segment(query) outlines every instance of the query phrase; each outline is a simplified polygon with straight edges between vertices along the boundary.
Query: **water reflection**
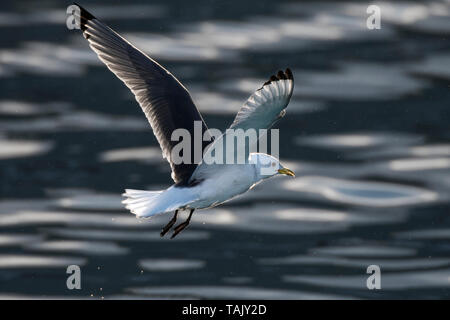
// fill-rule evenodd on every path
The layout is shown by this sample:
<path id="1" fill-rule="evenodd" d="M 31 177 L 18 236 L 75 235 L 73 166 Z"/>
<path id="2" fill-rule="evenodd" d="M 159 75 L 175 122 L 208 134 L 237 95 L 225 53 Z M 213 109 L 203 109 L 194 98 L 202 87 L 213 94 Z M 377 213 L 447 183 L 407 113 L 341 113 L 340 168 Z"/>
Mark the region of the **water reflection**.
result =
<path id="1" fill-rule="evenodd" d="M 26 245 L 25 249 L 33 251 L 54 252 L 75 253 L 89 255 L 121 255 L 126 254 L 128 250 L 125 248 L 121 247 L 114 243 L 106 242 L 80 241 L 74 241 L 60 240 L 58 241 L 45 241 Z"/>
<path id="2" fill-rule="evenodd" d="M 105 162 L 110 162 L 133 161 L 139 161 L 145 163 L 152 164 L 157 163 L 161 163 L 165 161 L 161 156 L 161 149 L 158 147 L 145 147 L 141 148 L 130 148 L 118 149 L 106 151 L 100 154 L 100 161 Z"/>
<path id="3" fill-rule="evenodd" d="M 160 242 L 166 239 L 161 239 L 159 230 L 132 231 L 128 230 L 107 230 L 103 229 L 71 228 L 70 229 L 64 228 L 46 228 L 45 233 L 65 238 L 87 239 L 98 240 L 134 241 L 145 242 Z M 186 236 L 176 240 L 178 241 L 205 240 L 209 238 L 209 232 L 191 230 Z M 149 227 L 155 227 L 155 225 L 149 225 Z"/>
<path id="4" fill-rule="evenodd" d="M 416 254 L 416 250 L 412 248 L 399 247 L 376 245 L 353 245 L 351 246 L 335 246 L 320 248 L 313 248 L 310 250 L 311 254 L 318 255 L 316 254 L 323 255 L 341 256 L 348 257 L 366 257 L 364 258 L 374 257 L 381 258 L 379 257 L 391 258 L 395 257 L 397 258 L 414 256 Z"/>
<path id="5" fill-rule="evenodd" d="M 445 229 L 435 228 L 437 229 L 418 230 L 414 230 L 402 232 L 399 232 L 395 235 L 400 238 L 412 240 L 423 240 L 428 239 L 433 240 L 433 239 L 437 240 L 442 239 L 450 239 L 450 229 Z"/>
<path id="6" fill-rule="evenodd" d="M 312 176 L 285 182 L 284 184 L 287 189 L 313 193 L 317 193 L 326 198 L 332 200 L 355 205 L 363 205 L 377 207 L 383 207 L 398 206 L 414 204 L 436 200 L 437 194 L 424 189 L 408 186 L 397 185 L 388 183 L 351 181 L 341 180 L 322 177 L 316 177 Z"/>
<path id="7" fill-rule="evenodd" d="M 42 235 L 21 234 L 1 234 L 0 237 L 0 247 L 13 246 L 22 245 L 22 244 L 38 242 L 42 239 Z"/>
<path id="8" fill-rule="evenodd" d="M 313 257 L 309 256 L 290 256 L 292 257 L 281 258 L 277 258 L 262 260 L 262 264 L 275 265 L 279 266 L 282 265 L 297 265 L 330 266 L 345 267 L 363 270 L 365 268 L 371 265 L 376 265 L 380 267 L 380 269 L 388 271 L 395 270 L 423 269 L 430 268 L 449 267 L 450 259 L 429 259 L 425 258 L 421 259 L 384 260 L 378 259 L 350 259 L 331 257 L 325 257 L 317 256 Z"/>
<path id="9" fill-rule="evenodd" d="M 383 290 L 401 290 L 410 289 L 433 288 L 446 288 L 450 287 L 450 281 L 449 279 L 450 269 L 444 269 L 435 271 L 395 272 L 383 275 Z M 317 286 L 324 286 L 353 289 L 367 289 L 366 283 L 367 277 L 365 276 L 304 276 L 288 275 L 284 277 L 285 282 L 302 283 Z"/>
<path id="10" fill-rule="evenodd" d="M 444 169 L 450 167 L 450 158 L 444 158 L 422 159 L 418 159 L 410 158 L 408 159 L 402 159 L 394 160 L 390 161 L 389 165 L 392 170 L 405 171 L 418 171 L 423 170 Z"/>
<path id="11" fill-rule="evenodd" d="M 139 266 L 143 268 L 144 270 L 149 271 L 155 272 L 157 271 L 161 272 L 174 271 L 179 271 L 195 269 L 199 269 L 203 268 L 205 264 L 203 261 L 191 260 L 186 260 L 164 259 L 144 259 L 139 262 Z"/>
<path id="12" fill-rule="evenodd" d="M 39 155 L 48 152 L 52 147 L 52 142 L 46 141 L 37 141 L 15 140 L 10 140 L 2 139 L 0 135 L 0 159 L 16 158 L 29 157 Z"/>
<path id="13" fill-rule="evenodd" d="M 338 297 L 332 295 L 297 291 L 268 289 L 255 287 L 246 287 L 240 286 L 236 287 L 228 286 L 208 286 L 204 287 L 194 286 L 186 286 L 182 287 L 174 286 L 175 287 L 144 288 L 133 288 L 129 289 L 130 292 L 141 295 L 146 295 L 152 297 L 180 298 L 201 299 L 269 299 L 282 300 L 315 299 L 334 299 Z M 340 296 L 339 299 L 344 299 L 349 297 Z"/>
<path id="14" fill-rule="evenodd" d="M 28 254 L 24 255 L 4 254 L 0 254 L 0 269 L 12 268 L 63 268 L 73 264 L 81 266 L 85 264 L 86 259 L 82 258 L 77 258 L 58 256 L 50 256 L 30 255 Z"/>
<path id="15" fill-rule="evenodd" d="M 56 115 L 52 117 L 43 117 L 31 119 L 21 119 L 12 121 L 0 120 L 0 130 L 15 133 L 25 133 L 29 132 L 40 133 L 48 133 L 64 131 L 77 131 L 84 130 L 103 131 L 107 130 L 124 131 L 135 131 L 148 130 L 148 124 L 145 119 L 133 117 L 108 115 L 85 111 L 74 111 L 66 114 Z"/>
<path id="16" fill-rule="evenodd" d="M 378 149 L 373 147 L 381 147 L 386 148 L 391 147 L 394 142 L 397 146 L 397 149 L 402 146 L 419 142 L 423 139 L 417 136 L 398 133 L 371 133 L 368 132 L 364 133 L 339 134 L 327 135 L 314 135 L 307 137 L 299 137 L 295 139 L 295 142 L 300 145 L 306 145 L 314 147 L 330 148 L 334 148 L 338 149 L 343 148 L 369 148 L 377 150 Z"/>
<path id="17" fill-rule="evenodd" d="M 35 7 L 31 6 L 30 8 L 30 12 L 20 12 L 15 13 L 11 12 L 2 12 L 0 15 L 1 19 L 0 26 L 5 27 L 13 27 L 34 25 L 51 24 L 64 25 L 66 21 L 66 8 L 58 8 L 54 9 L 50 8 L 42 8 L 42 6 Z M 106 19 L 116 20 L 117 19 L 137 19 L 160 18 L 165 16 L 165 8 L 161 6 L 151 4 L 151 5 L 129 4 L 125 6 L 117 5 L 112 6 L 104 5 L 91 5 L 89 9 Z"/>
<path id="18" fill-rule="evenodd" d="M 65 102 L 55 102 L 36 104 L 31 103 L 22 101 L 0 101 L 0 115 L 6 115 L 25 116 L 43 114 L 50 114 L 55 113 L 68 112 L 72 107 L 71 103 Z"/>

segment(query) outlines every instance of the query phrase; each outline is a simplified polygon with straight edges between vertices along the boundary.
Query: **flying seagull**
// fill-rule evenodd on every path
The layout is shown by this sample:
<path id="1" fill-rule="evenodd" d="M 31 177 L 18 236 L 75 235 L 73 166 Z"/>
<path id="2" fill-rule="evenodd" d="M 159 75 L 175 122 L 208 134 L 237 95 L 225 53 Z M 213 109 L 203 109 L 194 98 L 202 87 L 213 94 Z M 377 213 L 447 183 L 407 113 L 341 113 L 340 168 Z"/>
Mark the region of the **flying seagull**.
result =
<path id="1" fill-rule="evenodd" d="M 202 131 L 208 139 L 203 139 L 201 147 L 202 154 L 212 149 L 217 141 L 227 139 L 226 133 L 221 137 L 211 142 L 207 126 L 192 100 L 188 90 L 166 69 L 126 40 L 76 3 L 80 10 L 74 14 L 79 20 L 79 26 L 90 46 L 100 59 L 132 92 L 146 116 L 161 147 L 163 157 L 167 159 L 171 167 L 174 184 L 166 190 L 158 191 L 148 191 L 127 189 L 123 196 L 127 198 L 123 202 L 130 211 L 138 217 L 150 217 L 158 214 L 174 212 L 173 217 L 160 233 L 162 237 L 175 225 L 179 210 L 190 210 L 187 220 L 174 227 L 171 239 L 188 226 L 194 210 L 214 207 L 244 193 L 263 180 L 278 174 L 295 176 L 291 170 L 282 166 L 276 158 L 264 153 L 247 153 L 245 164 L 220 164 L 201 162 L 178 163 L 171 158 L 171 151 L 178 142 L 170 139 L 175 129 L 186 129 L 193 137 L 195 122 L 200 122 Z M 285 110 L 292 95 L 294 84 L 293 74 L 289 68 L 273 76 L 244 103 L 229 129 L 269 129 L 274 123 L 285 115 Z M 193 145 L 191 155 L 195 152 Z"/>

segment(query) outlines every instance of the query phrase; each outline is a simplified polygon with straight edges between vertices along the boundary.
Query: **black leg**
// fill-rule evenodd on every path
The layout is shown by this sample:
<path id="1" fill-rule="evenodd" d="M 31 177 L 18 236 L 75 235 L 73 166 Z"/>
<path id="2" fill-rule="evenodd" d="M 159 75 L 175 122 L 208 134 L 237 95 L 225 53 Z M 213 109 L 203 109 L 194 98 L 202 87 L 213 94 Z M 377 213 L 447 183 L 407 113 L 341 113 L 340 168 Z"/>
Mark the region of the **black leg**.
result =
<path id="1" fill-rule="evenodd" d="M 175 223 L 177 219 L 178 210 L 176 210 L 174 215 L 173 217 L 169 222 L 162 230 L 160 234 L 161 237 L 163 237 L 171 228 Z"/>
<path id="2" fill-rule="evenodd" d="M 185 222 L 184 222 L 180 224 L 174 228 L 174 232 L 171 237 L 172 240 L 178 233 L 179 233 L 183 230 L 189 225 L 191 218 L 192 215 L 195 209 L 191 209 L 188 217 Z"/>

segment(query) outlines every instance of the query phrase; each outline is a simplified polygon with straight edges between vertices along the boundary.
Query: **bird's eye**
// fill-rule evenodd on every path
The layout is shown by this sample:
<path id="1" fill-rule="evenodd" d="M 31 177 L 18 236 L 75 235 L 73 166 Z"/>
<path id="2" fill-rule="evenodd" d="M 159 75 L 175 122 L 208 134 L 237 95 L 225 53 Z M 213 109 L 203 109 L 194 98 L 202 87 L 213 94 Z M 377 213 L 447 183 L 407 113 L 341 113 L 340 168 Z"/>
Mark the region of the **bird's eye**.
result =
<path id="1" fill-rule="evenodd" d="M 271 166 L 272 164 L 272 167 L 275 167 L 276 163 L 274 162 L 272 162 Z"/>

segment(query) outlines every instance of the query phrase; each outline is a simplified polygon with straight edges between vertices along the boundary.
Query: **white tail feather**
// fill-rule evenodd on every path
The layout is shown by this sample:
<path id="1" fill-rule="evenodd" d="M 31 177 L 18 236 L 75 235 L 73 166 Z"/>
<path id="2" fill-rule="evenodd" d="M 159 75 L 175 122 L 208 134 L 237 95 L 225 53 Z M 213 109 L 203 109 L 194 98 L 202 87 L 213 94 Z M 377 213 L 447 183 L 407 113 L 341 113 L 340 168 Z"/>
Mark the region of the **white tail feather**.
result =
<path id="1" fill-rule="evenodd" d="M 128 198 L 121 202 L 125 204 L 127 209 L 137 216 L 142 216 L 146 209 L 163 191 L 148 191 L 140 190 L 126 189 L 123 196 Z"/>
<path id="2" fill-rule="evenodd" d="M 128 198 L 122 201 L 129 210 L 138 217 L 149 217 L 183 208 L 197 200 L 197 196 L 195 192 L 192 192 L 192 188 L 178 188 L 173 186 L 163 191 L 150 191 L 127 189 L 123 196 Z"/>

